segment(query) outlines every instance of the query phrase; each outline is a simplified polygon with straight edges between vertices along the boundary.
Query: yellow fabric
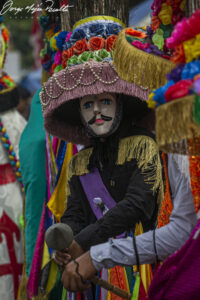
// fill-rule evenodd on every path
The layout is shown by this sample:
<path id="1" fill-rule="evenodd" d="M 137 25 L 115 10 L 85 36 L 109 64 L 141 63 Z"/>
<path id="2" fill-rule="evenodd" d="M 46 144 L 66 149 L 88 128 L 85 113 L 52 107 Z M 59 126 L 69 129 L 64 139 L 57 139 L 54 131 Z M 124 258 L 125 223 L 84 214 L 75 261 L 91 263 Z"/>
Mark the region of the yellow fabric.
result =
<path id="1" fill-rule="evenodd" d="M 3 67 L 4 59 L 5 57 L 6 45 L 4 40 L 2 36 L 1 38 L 1 42 L 0 40 L 1 46 L 0 61 L 0 69 L 4 68 Z"/>
<path id="2" fill-rule="evenodd" d="M 75 23 L 74 27 L 73 25 L 73 30 L 74 30 L 79 26 L 92 21 L 104 20 L 108 21 L 109 20 L 116 22 L 120 24 L 125 28 L 126 27 L 124 23 L 119 19 L 114 17 L 108 16 L 94 16 L 86 18 L 85 18 Z"/>
<path id="3" fill-rule="evenodd" d="M 64 160 L 61 172 L 60 177 L 57 184 L 55 189 L 47 205 L 55 217 L 57 221 L 60 221 L 60 219 L 63 214 L 65 209 L 66 195 L 66 184 L 67 178 L 66 180 L 67 172 L 67 167 L 68 163 L 72 157 L 73 155 L 73 147 L 72 143 L 68 143 L 67 146 L 67 148 Z"/>
<path id="4" fill-rule="evenodd" d="M 50 261 L 49 252 L 46 242 L 44 242 L 43 253 L 42 262 L 41 269 L 43 269 L 46 264 Z"/>
<path id="5" fill-rule="evenodd" d="M 151 281 L 153 277 L 152 271 L 151 269 L 151 265 L 147 264 L 145 265 L 140 265 L 140 274 L 143 285 L 146 292 L 146 294 L 151 283 Z M 140 223 L 136 225 L 135 234 L 135 236 L 139 235 L 143 233 L 143 228 L 141 223 Z M 137 268 L 135 265 L 133 268 L 134 272 L 138 271 L 137 270 Z"/>
<path id="6" fill-rule="evenodd" d="M 49 293 L 53 288 L 55 286 L 56 280 L 58 269 L 58 267 L 54 261 L 52 259 L 51 264 L 48 280 L 46 288 L 46 292 Z"/>
<path id="7" fill-rule="evenodd" d="M 111 269 L 108 269 L 108 281 L 110 284 L 111 280 Z M 112 292 L 108 291 L 107 296 L 107 300 L 111 300 L 111 293 Z"/>

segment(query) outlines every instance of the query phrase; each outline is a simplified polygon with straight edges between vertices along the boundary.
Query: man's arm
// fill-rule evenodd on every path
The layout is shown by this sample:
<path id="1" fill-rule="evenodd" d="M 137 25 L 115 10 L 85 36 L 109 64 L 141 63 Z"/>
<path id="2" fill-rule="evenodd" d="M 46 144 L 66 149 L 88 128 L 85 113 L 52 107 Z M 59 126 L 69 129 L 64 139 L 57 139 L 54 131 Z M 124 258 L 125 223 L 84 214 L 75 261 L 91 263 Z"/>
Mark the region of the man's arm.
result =
<path id="1" fill-rule="evenodd" d="M 186 174 L 181 173 L 181 166 L 176 163 L 178 155 L 169 155 L 168 162 L 169 177 L 171 186 L 173 203 L 174 207 L 170 219 L 170 223 L 167 225 L 155 230 L 155 243 L 159 260 L 163 260 L 181 247 L 188 238 L 196 224 L 197 218 L 193 203 L 193 199 L 189 182 Z M 110 268 L 116 265 L 136 265 L 136 259 L 134 251 L 132 238 L 118 240 L 114 239 L 110 239 L 108 243 L 95 246 L 91 248 L 90 253 L 94 265 L 97 270 L 99 270 L 104 267 L 106 268 Z M 140 262 L 141 264 L 150 263 L 154 263 L 156 259 L 156 256 L 153 243 L 153 231 L 150 231 L 136 237 L 137 250 L 138 250 Z M 182 165 L 186 165 L 187 157 L 183 156 Z"/>

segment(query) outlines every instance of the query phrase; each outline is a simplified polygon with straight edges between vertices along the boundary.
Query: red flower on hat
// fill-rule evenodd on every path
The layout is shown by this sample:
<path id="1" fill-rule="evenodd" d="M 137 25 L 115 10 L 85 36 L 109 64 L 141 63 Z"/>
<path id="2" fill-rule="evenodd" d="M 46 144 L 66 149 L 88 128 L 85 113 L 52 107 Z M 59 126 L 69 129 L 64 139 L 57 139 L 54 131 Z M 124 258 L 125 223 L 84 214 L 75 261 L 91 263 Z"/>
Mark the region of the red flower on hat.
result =
<path id="1" fill-rule="evenodd" d="M 175 99 L 181 98 L 187 96 L 189 94 L 189 90 L 193 83 L 193 80 L 189 80 L 189 79 L 187 80 L 182 80 L 169 87 L 165 93 L 165 98 L 167 102 L 169 102 Z"/>
<path id="2" fill-rule="evenodd" d="M 103 38 L 101 37 L 93 37 L 89 39 L 88 43 L 88 47 L 90 51 L 94 51 L 99 50 L 104 48 L 105 42 Z"/>
<path id="3" fill-rule="evenodd" d="M 82 39 L 78 41 L 73 45 L 75 46 L 72 46 L 74 54 L 79 55 L 84 52 L 88 50 L 88 45 L 86 40 L 84 39 Z"/>
<path id="4" fill-rule="evenodd" d="M 69 58 L 71 58 L 74 54 L 73 50 L 74 49 L 70 48 L 67 50 L 63 51 L 62 56 L 62 63 L 63 67 L 66 67 L 67 62 Z"/>
<path id="5" fill-rule="evenodd" d="M 158 16 L 153 16 L 152 18 L 152 22 L 151 26 L 152 30 L 154 30 L 158 29 L 160 24 L 161 24 L 161 22 Z"/>
<path id="6" fill-rule="evenodd" d="M 105 47 L 108 52 L 112 51 L 113 50 L 115 41 L 116 41 L 117 35 L 112 35 L 108 37 L 105 42 Z"/>
<path id="7" fill-rule="evenodd" d="M 130 35 L 135 37 L 142 38 L 142 39 L 146 37 L 148 35 L 144 32 L 139 30 L 135 30 L 131 28 L 129 28 L 126 30 L 126 34 Z"/>

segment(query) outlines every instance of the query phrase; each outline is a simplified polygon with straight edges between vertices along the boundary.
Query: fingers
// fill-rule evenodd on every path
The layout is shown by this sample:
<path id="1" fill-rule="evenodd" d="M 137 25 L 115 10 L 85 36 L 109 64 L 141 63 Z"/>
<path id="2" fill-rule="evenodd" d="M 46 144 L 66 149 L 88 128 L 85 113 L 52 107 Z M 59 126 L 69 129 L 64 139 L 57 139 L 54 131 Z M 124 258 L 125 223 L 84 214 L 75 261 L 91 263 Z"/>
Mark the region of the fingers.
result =
<path id="1" fill-rule="evenodd" d="M 68 291 L 74 292 L 79 291 L 79 292 L 89 288 L 92 285 L 88 282 L 87 282 L 84 284 L 81 280 L 80 276 L 76 273 L 74 267 L 73 268 L 70 264 L 69 267 L 69 269 L 67 265 L 65 269 L 65 270 L 62 275 L 62 279 L 61 279 L 64 286 Z"/>
<path id="2" fill-rule="evenodd" d="M 63 266 L 66 265 L 71 260 L 71 256 L 65 249 L 65 253 L 64 251 L 56 251 L 54 252 L 54 256 L 53 258 L 57 265 L 58 264 L 59 266 Z"/>

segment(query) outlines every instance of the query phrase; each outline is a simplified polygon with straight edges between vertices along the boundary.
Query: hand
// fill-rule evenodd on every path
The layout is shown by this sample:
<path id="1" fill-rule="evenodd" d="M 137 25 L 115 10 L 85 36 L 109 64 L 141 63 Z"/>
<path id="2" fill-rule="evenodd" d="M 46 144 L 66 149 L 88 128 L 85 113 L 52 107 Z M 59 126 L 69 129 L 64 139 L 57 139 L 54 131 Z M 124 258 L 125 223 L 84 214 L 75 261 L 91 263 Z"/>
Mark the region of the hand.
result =
<path id="1" fill-rule="evenodd" d="M 87 283 L 87 280 L 94 276 L 95 275 L 97 271 L 94 266 L 92 262 L 92 260 L 90 256 L 90 252 L 89 251 L 76 259 L 79 265 L 78 269 L 79 275 L 76 271 L 76 265 L 73 261 L 66 265 L 64 271 L 62 275 L 62 282 L 65 288 L 69 291 L 75 292 L 76 291 L 81 291 L 90 287 L 90 284 Z M 86 282 L 85 284 L 83 283 L 79 274 L 83 275 L 82 276 L 82 279 Z"/>
<path id="2" fill-rule="evenodd" d="M 70 262 L 71 260 L 71 256 L 68 252 L 68 249 L 67 248 L 62 251 L 55 251 L 54 254 L 53 258 L 56 264 L 57 264 L 62 268 L 64 269 L 64 266 Z"/>

